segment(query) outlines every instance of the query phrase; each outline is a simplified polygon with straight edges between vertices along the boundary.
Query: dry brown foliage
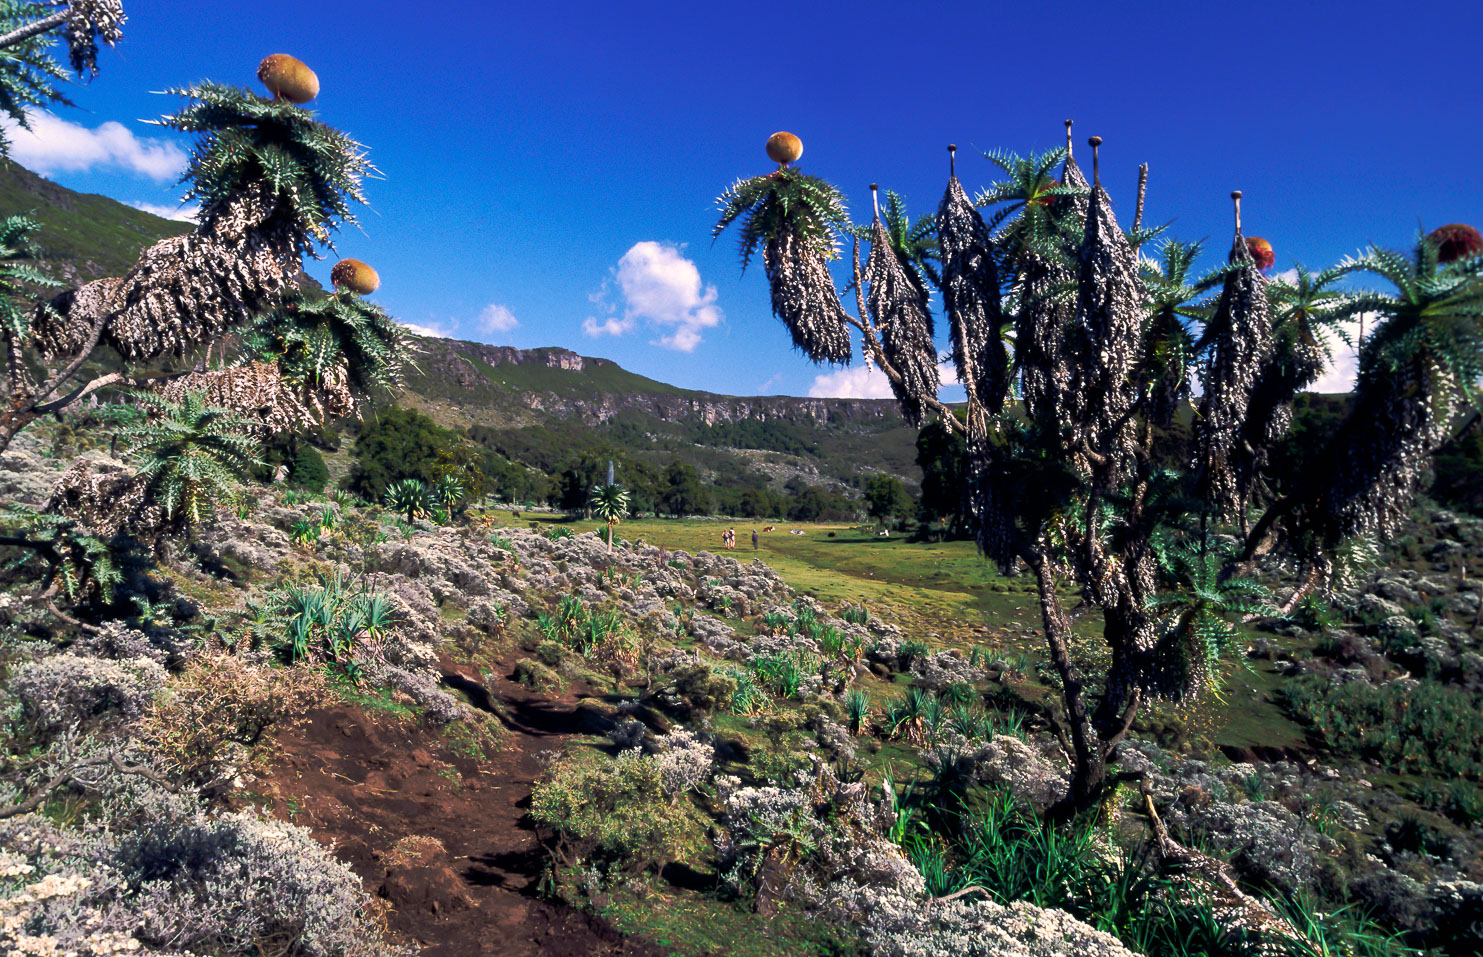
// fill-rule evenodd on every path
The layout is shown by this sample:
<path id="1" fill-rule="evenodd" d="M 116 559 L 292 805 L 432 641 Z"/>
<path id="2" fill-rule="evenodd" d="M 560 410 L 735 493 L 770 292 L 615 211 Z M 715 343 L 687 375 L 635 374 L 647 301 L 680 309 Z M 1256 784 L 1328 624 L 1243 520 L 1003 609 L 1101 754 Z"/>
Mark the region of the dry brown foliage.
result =
<path id="1" fill-rule="evenodd" d="M 230 654 L 213 652 L 194 659 L 142 717 L 137 735 L 144 747 L 198 787 L 250 768 L 260 768 L 270 763 L 276 752 L 272 731 L 290 728 L 304 721 L 307 712 L 323 701 L 329 692 L 323 675 L 315 670 L 250 664 Z"/>

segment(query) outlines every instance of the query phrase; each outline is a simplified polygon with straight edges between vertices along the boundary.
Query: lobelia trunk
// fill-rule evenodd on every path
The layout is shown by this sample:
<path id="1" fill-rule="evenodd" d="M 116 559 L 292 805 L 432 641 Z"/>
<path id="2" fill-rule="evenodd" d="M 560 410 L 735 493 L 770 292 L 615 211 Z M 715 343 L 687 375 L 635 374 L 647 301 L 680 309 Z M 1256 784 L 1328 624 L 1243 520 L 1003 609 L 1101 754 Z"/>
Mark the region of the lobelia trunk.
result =
<path id="1" fill-rule="evenodd" d="M 1045 557 L 1037 553 L 1024 557 L 1036 577 L 1045 634 L 1053 663 L 1064 685 L 1062 694 L 1074 763 L 1072 782 L 1068 794 L 1053 811 L 1060 817 L 1094 805 L 1101 794 L 1106 775 L 1105 748 L 1094 727 L 1087 709 L 1083 677 L 1069 657 L 1070 622 L 1056 590 L 1054 576 Z"/>

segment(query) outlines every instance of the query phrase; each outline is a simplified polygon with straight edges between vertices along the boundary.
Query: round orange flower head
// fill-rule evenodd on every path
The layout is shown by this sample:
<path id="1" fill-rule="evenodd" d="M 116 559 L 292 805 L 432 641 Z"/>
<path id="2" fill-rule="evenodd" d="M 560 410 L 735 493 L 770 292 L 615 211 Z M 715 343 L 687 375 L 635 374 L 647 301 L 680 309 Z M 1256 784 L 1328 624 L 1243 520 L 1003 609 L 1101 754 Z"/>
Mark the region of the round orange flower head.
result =
<path id="1" fill-rule="evenodd" d="M 320 88 L 317 75 L 303 62 L 287 54 L 280 53 L 271 55 L 262 60 L 257 73 L 259 79 L 276 98 L 300 105 L 311 101 L 318 95 Z"/>
<path id="2" fill-rule="evenodd" d="M 769 158 L 783 166 L 787 165 L 798 160 L 803 152 L 803 145 L 800 138 L 790 132 L 780 131 L 773 134 L 766 143 L 766 152 Z"/>
<path id="3" fill-rule="evenodd" d="M 360 260 L 347 258 L 338 261 L 331 271 L 330 278 L 337 291 L 342 287 L 358 295 L 368 295 L 376 291 L 380 284 L 379 276 L 375 269 Z"/>
<path id="4" fill-rule="evenodd" d="M 1438 262 L 1447 263 L 1478 255 L 1483 252 L 1483 236 L 1472 226 L 1459 223 L 1452 223 L 1440 227 L 1428 234 L 1428 239 L 1438 247 Z"/>
<path id="5" fill-rule="evenodd" d="M 1246 239 L 1247 250 L 1260 269 L 1265 270 L 1271 268 L 1275 262 L 1275 253 L 1270 243 L 1262 238 L 1253 236 Z"/>

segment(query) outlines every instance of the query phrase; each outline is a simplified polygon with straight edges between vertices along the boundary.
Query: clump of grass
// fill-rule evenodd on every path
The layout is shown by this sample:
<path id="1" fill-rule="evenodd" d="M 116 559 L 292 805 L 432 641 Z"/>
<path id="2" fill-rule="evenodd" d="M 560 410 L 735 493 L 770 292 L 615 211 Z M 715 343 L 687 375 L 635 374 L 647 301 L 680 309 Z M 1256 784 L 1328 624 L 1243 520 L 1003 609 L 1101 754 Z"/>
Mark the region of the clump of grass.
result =
<path id="1" fill-rule="evenodd" d="M 902 642 L 898 649 L 898 664 L 901 671 L 908 671 L 913 661 L 926 656 L 929 652 L 929 648 L 924 642 L 917 640 Z"/>
<path id="2" fill-rule="evenodd" d="M 769 700 L 767 693 L 761 686 L 752 672 L 741 669 L 732 669 L 726 673 L 736 684 L 731 696 L 730 709 L 733 714 L 742 715 L 750 715 L 758 713 L 766 708 Z"/>
<path id="3" fill-rule="evenodd" d="M 537 612 L 537 627 L 545 639 L 571 649 L 586 658 L 608 664 L 632 663 L 638 640 L 625 617 L 618 608 L 587 609 L 578 595 L 564 595 L 558 602 L 554 610 L 548 613 Z"/>
<path id="4" fill-rule="evenodd" d="M 864 605 L 846 605 L 841 612 L 841 618 L 848 623 L 858 625 L 866 625 L 870 619 L 869 611 Z"/>
<path id="5" fill-rule="evenodd" d="M 804 679 L 818 672 L 819 662 L 801 650 L 790 652 L 781 652 L 760 656 L 752 661 L 751 668 L 752 674 L 760 685 L 776 696 L 784 698 L 800 698 Z"/>
<path id="6" fill-rule="evenodd" d="M 871 712 L 870 699 L 868 693 L 861 689 L 854 689 L 847 694 L 844 702 L 848 729 L 852 735 L 861 735 L 868 725 Z"/>
<path id="7" fill-rule="evenodd" d="M 1340 754 L 1375 761 L 1390 770 L 1404 773 L 1429 772 L 1477 780 L 1483 779 L 1483 695 L 1432 681 L 1422 681 L 1409 688 L 1394 683 L 1377 686 L 1362 682 L 1334 686 L 1318 676 L 1305 676 L 1284 688 L 1280 700 L 1289 711 L 1308 723 L 1329 748 Z"/>

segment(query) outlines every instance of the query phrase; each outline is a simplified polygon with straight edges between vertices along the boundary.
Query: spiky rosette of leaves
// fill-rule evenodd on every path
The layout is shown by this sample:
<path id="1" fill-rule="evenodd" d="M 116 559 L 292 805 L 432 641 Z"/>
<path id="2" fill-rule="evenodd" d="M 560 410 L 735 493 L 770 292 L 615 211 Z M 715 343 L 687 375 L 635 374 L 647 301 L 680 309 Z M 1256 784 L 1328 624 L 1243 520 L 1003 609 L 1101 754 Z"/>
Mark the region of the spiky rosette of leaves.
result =
<path id="1" fill-rule="evenodd" d="M 1226 276 L 1219 300 L 1198 344 L 1207 357 L 1202 381 L 1205 392 L 1199 407 L 1196 431 L 1196 468 L 1203 494 L 1218 515 L 1234 518 L 1242 503 L 1233 455 L 1243 427 L 1257 379 L 1272 350 L 1271 325 L 1265 279 L 1252 258 L 1238 226 L 1230 256 L 1231 269 Z"/>
<path id="2" fill-rule="evenodd" d="M 1218 664 L 1242 645 L 1242 635 L 1235 622 L 1244 616 L 1269 610 L 1270 595 L 1262 584 L 1247 577 L 1223 575 L 1229 556 L 1211 548 L 1203 552 L 1197 547 L 1181 546 L 1165 556 L 1163 571 L 1171 584 L 1148 600 L 1148 607 L 1157 616 L 1162 633 L 1152 658 L 1156 665 L 1149 671 L 1150 692 L 1176 701 L 1191 698 L 1206 687 L 1220 688 Z"/>
<path id="3" fill-rule="evenodd" d="M 363 203 L 362 180 L 374 171 L 362 145 L 344 133 L 316 120 L 312 112 L 284 101 L 269 100 L 237 87 L 208 82 L 166 92 L 189 99 L 186 107 L 155 122 L 162 126 L 198 135 L 184 179 L 192 184 L 185 198 L 201 203 L 198 232 L 235 241 L 260 239 L 277 255 L 296 260 L 302 255 L 315 255 L 320 245 L 332 247 L 331 232 L 356 221 L 350 204 Z"/>
<path id="4" fill-rule="evenodd" d="M 1197 300 L 1221 281 L 1225 270 L 1217 270 L 1198 279 L 1191 277 L 1190 272 L 1203 244 L 1168 241 L 1160 247 L 1156 258 L 1139 258 L 1139 270 L 1144 296 L 1144 325 L 1142 354 L 1135 375 L 1138 388 L 1147 394 L 1145 405 L 1150 421 L 1166 429 L 1182 405 L 1190 397 L 1193 367 L 1196 356 L 1195 341 L 1187 324 L 1208 318 L 1209 310 Z"/>
<path id="5" fill-rule="evenodd" d="M 408 522 L 413 522 L 430 514 L 433 502 L 430 489 L 422 482 L 416 479 L 408 478 L 391 484 L 385 490 L 384 501 L 387 507 L 403 515 Z"/>
<path id="6" fill-rule="evenodd" d="M 121 39 L 124 16 L 120 0 L 77 0 L 67 3 L 0 0 L 0 36 L 7 40 L 0 57 L 4 61 L 0 73 L 0 107 L 20 128 L 29 130 L 28 108 L 49 103 L 72 105 L 55 86 L 68 75 L 49 53 L 59 31 L 68 48 L 70 64 L 80 78 L 90 78 L 97 73 L 98 42 L 112 46 Z M 8 154 L 10 141 L 0 132 L 0 158 Z"/>
<path id="7" fill-rule="evenodd" d="M 122 573 L 113 549 L 109 543 L 73 518 L 12 503 L 0 508 L 0 544 L 21 550 L 20 557 L 8 566 L 13 570 L 34 568 L 38 570 L 39 589 L 42 594 L 54 591 L 73 606 L 91 601 L 106 605 L 113 602 L 115 589 L 122 580 Z"/>
<path id="8" fill-rule="evenodd" d="M 377 306 L 347 290 L 315 301 L 299 296 L 256 321 L 247 340 L 248 351 L 275 361 L 284 379 L 298 389 L 303 401 L 324 417 L 338 418 L 357 413 L 359 400 L 380 391 L 397 391 L 401 386 L 409 359 L 410 339 L 403 327 Z"/>
<path id="9" fill-rule="evenodd" d="M 130 397 L 150 414 L 144 421 L 119 431 L 121 451 L 136 457 L 135 477 L 143 482 L 149 500 L 160 508 L 167 519 L 177 519 L 190 527 L 211 518 L 219 504 L 228 499 L 248 469 L 258 463 L 259 444 L 250 422 L 233 411 L 208 404 L 201 393 L 188 393 L 178 402 L 150 392 L 133 391 Z"/>
<path id="10" fill-rule="evenodd" d="M 892 388 L 907 422 L 914 427 L 920 425 L 928 401 L 936 397 L 940 387 L 936 348 L 933 339 L 933 323 L 925 302 L 890 243 L 890 238 L 877 216 L 873 225 L 871 247 L 864 274 L 867 289 L 866 304 L 880 332 L 884 358 L 899 375 L 900 381 L 891 378 Z"/>
<path id="11" fill-rule="evenodd" d="M 1324 456 L 1335 464 L 1307 487 L 1295 522 L 1314 554 L 1331 549 L 1354 534 L 1389 533 L 1410 504 L 1433 455 L 1448 434 L 1453 418 L 1464 403 L 1477 404 L 1477 384 L 1483 373 L 1483 256 L 1439 264 L 1436 245 L 1423 238 L 1412 256 L 1373 247 L 1360 257 L 1348 259 L 1338 268 L 1380 276 L 1395 287 L 1392 293 L 1354 293 L 1344 311 L 1377 314 L 1375 330 L 1363 344 L 1353 409 Z"/>
<path id="12" fill-rule="evenodd" d="M 1132 372 L 1139 358 L 1143 300 L 1134 253 L 1112 213 L 1110 200 L 1100 183 L 1093 187 L 1086 217 L 1085 233 L 1078 255 L 1077 298 L 1075 314 L 1066 345 L 1072 373 L 1067 403 L 1073 437 L 1081 439 L 1087 447 L 1121 459 L 1130 454 L 1134 426 L 1130 411 L 1139 394 Z"/>
<path id="13" fill-rule="evenodd" d="M 1004 341 L 1005 318 L 1002 312 L 999 275 L 992 240 L 980 213 L 967 196 L 955 174 L 950 179 L 939 207 L 937 228 L 942 264 L 941 289 L 951 329 L 953 356 L 959 378 L 968 392 L 970 403 L 980 403 L 989 413 L 996 414 L 1002 409 L 1010 387 L 1008 352 Z"/>
<path id="14" fill-rule="evenodd" d="M 38 253 L 35 243 L 35 234 L 41 227 L 39 223 L 25 215 L 13 215 L 0 220 L 0 329 L 9 341 L 18 345 L 29 337 L 31 330 L 32 310 L 26 303 L 28 291 L 35 288 L 55 288 L 63 284 L 50 276 L 33 263 Z"/>
<path id="15" fill-rule="evenodd" d="M 975 206 L 998 206 L 986 224 L 1001 257 L 1001 274 L 1009 277 L 1010 313 L 1015 316 L 1015 361 L 1028 414 L 1050 433 L 1058 430 L 1063 418 L 1065 392 L 1070 386 L 1069 370 L 1061 358 L 1066 330 L 1075 312 L 1073 255 L 1081 238 L 1081 228 L 1058 200 L 1079 194 L 1078 187 L 1058 184 L 1051 171 L 1066 155 L 1064 148 L 1041 154 L 985 153 L 1007 177 L 974 198 Z"/>
<path id="16" fill-rule="evenodd" d="M 769 284 L 773 312 L 790 331 L 795 347 L 817 362 L 849 362 L 852 350 L 846 315 L 839 302 L 827 262 L 837 256 L 839 234 L 850 226 L 842 195 L 828 182 L 785 168 L 768 175 L 737 181 L 716 200 L 722 214 L 713 231 L 713 239 L 740 218 L 741 226 L 739 241 L 743 272 L 760 247 Z"/>
<path id="17" fill-rule="evenodd" d="M 39 309 L 33 321 L 36 348 L 46 357 L 73 355 L 85 346 L 95 323 L 104 322 L 102 340 L 131 361 L 171 354 L 179 355 L 242 325 L 261 311 L 274 307 L 298 273 L 298 262 L 288 263 L 262 244 L 231 244 L 210 235 L 195 233 L 165 239 L 147 248 L 126 277 L 100 279 L 64 293 Z"/>
<path id="18" fill-rule="evenodd" d="M 589 505 L 594 515 L 608 526 L 607 544 L 610 551 L 613 545 L 613 529 L 629 511 L 630 495 L 627 489 L 615 482 L 611 481 L 594 489 L 589 500 Z"/>

